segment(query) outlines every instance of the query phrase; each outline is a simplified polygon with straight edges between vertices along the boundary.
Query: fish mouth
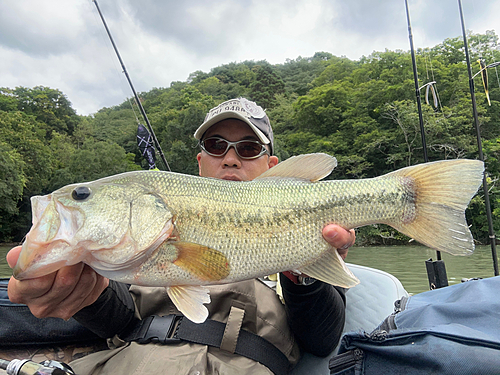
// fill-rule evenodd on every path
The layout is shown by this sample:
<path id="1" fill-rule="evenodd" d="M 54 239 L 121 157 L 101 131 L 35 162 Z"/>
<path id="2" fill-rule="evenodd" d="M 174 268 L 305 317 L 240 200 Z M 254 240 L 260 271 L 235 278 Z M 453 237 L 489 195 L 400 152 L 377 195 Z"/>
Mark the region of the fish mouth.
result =
<path id="1" fill-rule="evenodd" d="M 65 265 L 74 264 L 78 262 L 78 253 L 71 252 L 75 245 L 71 239 L 77 231 L 83 215 L 77 210 L 68 208 L 55 200 L 51 194 L 46 196 L 35 196 L 31 198 L 32 208 L 32 227 L 27 235 L 17 262 L 13 270 L 13 276 L 19 280 L 34 278 L 46 275 L 56 271 Z"/>
<path id="2" fill-rule="evenodd" d="M 35 278 L 47 275 L 56 271 L 67 264 L 67 259 L 54 262 L 50 262 L 50 258 L 55 254 L 66 251 L 64 250 L 70 245 L 63 241 L 54 242 L 49 245 L 40 244 L 38 245 L 27 241 L 23 244 L 23 248 L 16 264 L 13 270 L 13 276 L 18 280 L 22 280 Z"/>

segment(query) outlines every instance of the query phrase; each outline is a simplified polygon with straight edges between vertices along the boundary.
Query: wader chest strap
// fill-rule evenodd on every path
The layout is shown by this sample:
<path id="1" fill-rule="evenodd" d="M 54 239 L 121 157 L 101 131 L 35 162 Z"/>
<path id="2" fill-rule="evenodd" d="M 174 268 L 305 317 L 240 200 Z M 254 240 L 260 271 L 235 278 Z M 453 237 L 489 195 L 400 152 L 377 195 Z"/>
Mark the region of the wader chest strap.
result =
<path id="1" fill-rule="evenodd" d="M 220 348 L 226 328 L 226 324 L 218 321 L 208 319 L 203 323 L 200 324 L 194 323 L 180 315 L 168 315 L 166 316 L 151 316 L 143 320 L 137 322 L 135 326 L 119 335 L 122 340 L 127 341 L 133 341 L 143 344 L 151 342 L 165 344 L 173 343 L 184 341 Z M 267 340 L 257 335 L 245 330 L 240 330 L 234 351 L 235 354 L 241 355 L 256 361 L 264 365 L 277 375 L 283 375 L 287 374 L 290 367 L 290 364 L 286 356 L 277 348 Z"/>

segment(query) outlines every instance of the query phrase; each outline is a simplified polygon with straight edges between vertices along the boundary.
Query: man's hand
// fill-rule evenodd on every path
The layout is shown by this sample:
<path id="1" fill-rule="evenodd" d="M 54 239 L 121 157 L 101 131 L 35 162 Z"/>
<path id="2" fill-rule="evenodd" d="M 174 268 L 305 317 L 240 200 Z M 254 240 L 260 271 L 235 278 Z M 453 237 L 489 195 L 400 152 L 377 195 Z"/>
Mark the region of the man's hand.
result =
<path id="1" fill-rule="evenodd" d="M 354 228 L 348 231 L 337 225 L 333 224 L 329 224 L 323 228 L 322 234 L 324 238 L 332 247 L 336 248 L 340 256 L 344 259 L 346 258 L 348 252 L 348 248 L 354 245 L 355 239 L 355 233 Z"/>
<path id="2" fill-rule="evenodd" d="M 33 315 L 39 318 L 52 317 L 57 317 L 67 320 L 80 310 L 96 301 L 105 288 L 109 285 L 109 280 L 98 274 L 88 266 L 82 263 L 76 265 L 64 267 L 54 273 L 44 276 L 32 279 L 22 280 L 18 280 L 13 277 L 9 280 L 8 291 L 9 299 L 14 303 L 22 303 L 27 305 L 30 309 Z M 15 266 L 21 250 L 20 245 L 10 250 L 6 257 L 8 263 L 11 268 Z"/>

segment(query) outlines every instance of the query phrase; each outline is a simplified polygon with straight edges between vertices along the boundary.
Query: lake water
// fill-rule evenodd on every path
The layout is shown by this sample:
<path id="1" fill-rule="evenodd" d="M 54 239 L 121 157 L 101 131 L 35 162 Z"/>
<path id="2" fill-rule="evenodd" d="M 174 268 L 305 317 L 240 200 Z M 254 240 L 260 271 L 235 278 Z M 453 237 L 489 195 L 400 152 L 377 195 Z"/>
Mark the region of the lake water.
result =
<path id="1" fill-rule="evenodd" d="M 392 246 L 390 247 L 355 247 L 350 249 L 346 261 L 352 263 L 375 268 L 388 272 L 398 278 L 409 293 L 414 294 L 429 290 L 425 264 L 425 260 L 431 258 L 436 261 L 436 252 L 423 246 Z M 485 278 L 494 276 L 493 264 L 491 254 L 491 248 L 487 246 L 478 246 L 473 255 L 466 257 L 451 256 L 442 252 L 442 258 L 445 262 L 449 285 L 460 283 L 462 278 L 480 277 Z M 0 277 L 7 277 L 11 276 L 11 270 L 7 264 L 5 256 L 10 247 L 0 246 Z"/>
<path id="2" fill-rule="evenodd" d="M 379 269 L 389 273 L 398 278 L 409 293 L 414 294 L 429 290 L 429 285 L 427 275 L 425 261 L 431 258 L 437 260 L 436 251 L 430 249 L 423 246 L 393 246 L 391 247 L 363 247 L 351 248 L 346 259 L 347 262 Z M 490 246 L 477 246 L 473 255 L 465 257 L 461 256 L 453 256 L 446 253 L 440 253 L 445 264 L 449 285 L 460 283 L 463 278 L 471 278 L 476 277 L 485 278 L 494 276 L 494 270 Z"/>

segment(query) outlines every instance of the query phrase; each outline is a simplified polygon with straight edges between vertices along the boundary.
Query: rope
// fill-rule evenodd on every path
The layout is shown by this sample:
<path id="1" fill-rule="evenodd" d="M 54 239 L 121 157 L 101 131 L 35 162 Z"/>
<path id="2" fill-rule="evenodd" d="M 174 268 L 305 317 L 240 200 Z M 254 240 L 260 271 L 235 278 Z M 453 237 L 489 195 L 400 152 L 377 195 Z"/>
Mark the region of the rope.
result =
<path id="1" fill-rule="evenodd" d="M 495 68 L 495 69 L 497 80 L 499 87 L 500 89 L 500 81 L 497 69 L 496 65 Z"/>
<path id="2" fill-rule="evenodd" d="M 440 110 L 443 115 L 444 116 L 442 104 L 440 98 L 437 87 L 437 82 L 434 75 L 432 63 L 432 58 L 431 60 L 430 56 L 428 52 L 425 54 L 425 58 L 424 60 L 426 63 L 426 71 L 427 69 L 427 57 L 429 60 L 429 64 L 431 69 L 432 81 L 436 81 L 436 84 L 433 85 L 435 90 L 436 95 L 438 100 Z M 427 70 L 427 77 L 429 80 L 428 72 Z"/>
<path id="3" fill-rule="evenodd" d="M 109 43 L 107 35 L 102 27 L 101 21 L 98 16 L 94 10 L 94 5 L 92 4 L 92 0 L 88 1 L 95 24 L 95 30 L 99 30 L 99 34 L 102 39 L 101 45 L 105 47 L 108 52 L 108 57 L 111 62 L 114 69 L 112 69 L 113 73 L 117 77 L 121 91 L 124 97 L 128 99 L 128 86 L 126 85 L 126 81 L 122 74 L 120 73 L 122 70 L 115 58 L 114 52 Z"/>
<path id="4" fill-rule="evenodd" d="M 133 104 L 131 100 L 131 98 L 127 97 L 127 99 L 130 105 L 136 119 L 136 121 L 139 125 L 140 122 L 137 115 L 135 110 L 134 109 Z M 154 148 L 154 145 L 153 146 Z"/>

